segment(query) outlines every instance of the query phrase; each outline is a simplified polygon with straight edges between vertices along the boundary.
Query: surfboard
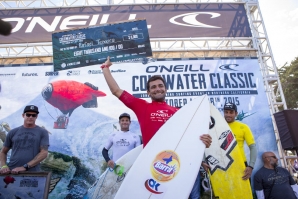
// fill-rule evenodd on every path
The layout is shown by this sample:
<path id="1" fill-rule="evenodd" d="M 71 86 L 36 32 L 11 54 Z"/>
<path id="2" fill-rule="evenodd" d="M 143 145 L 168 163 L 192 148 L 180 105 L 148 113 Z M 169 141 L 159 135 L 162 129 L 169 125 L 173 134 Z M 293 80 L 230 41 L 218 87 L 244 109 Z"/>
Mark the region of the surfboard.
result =
<path id="1" fill-rule="evenodd" d="M 109 199 L 114 198 L 115 195 L 131 167 L 133 163 L 141 152 L 143 148 L 143 145 L 140 145 L 127 153 L 117 160 L 116 163 L 118 165 L 123 166 L 123 172 L 122 176 L 119 176 L 112 172 L 108 169 L 103 173 L 89 189 L 84 199 Z"/>
<path id="2" fill-rule="evenodd" d="M 211 120 L 209 133 L 212 138 L 212 143 L 210 147 L 205 150 L 206 161 L 212 169 L 210 169 L 211 177 L 210 176 L 213 192 L 214 190 L 214 195 L 220 199 L 252 199 L 252 193 L 250 184 L 249 180 L 242 180 L 242 176 L 244 175 L 245 165 L 235 138 L 228 125 L 221 113 L 218 111 L 216 107 L 210 104 L 210 110 Z"/>
<path id="3" fill-rule="evenodd" d="M 210 108 L 207 96 L 201 96 L 194 99 L 179 110 L 160 128 L 143 150 L 133 165 L 125 178 L 114 199 L 139 199 L 156 198 L 171 199 L 176 198 L 183 199 L 187 199 L 192 189 L 194 183 L 199 171 L 205 148 L 205 146 L 200 139 L 200 135 L 207 134 L 209 130 Z"/>

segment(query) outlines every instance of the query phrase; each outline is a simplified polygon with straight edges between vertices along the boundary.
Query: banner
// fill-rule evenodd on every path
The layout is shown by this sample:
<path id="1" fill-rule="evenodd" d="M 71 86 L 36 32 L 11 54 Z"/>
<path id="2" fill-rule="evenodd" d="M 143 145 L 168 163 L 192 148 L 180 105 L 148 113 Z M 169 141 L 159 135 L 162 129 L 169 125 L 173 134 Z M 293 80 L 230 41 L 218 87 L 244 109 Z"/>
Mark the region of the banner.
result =
<path id="1" fill-rule="evenodd" d="M 36 123 L 48 130 L 50 139 L 49 156 L 42 164 L 42 170 L 47 171 L 52 171 L 51 185 L 52 189 L 49 198 L 82 197 L 104 170 L 104 160 L 101 153 L 109 135 L 119 129 L 118 120 L 119 115 L 124 112 L 131 114 L 132 122 L 129 130 L 140 135 L 140 128 L 135 114 L 119 101 L 116 97 L 111 94 L 103 76 L 101 68 L 97 65 L 69 70 L 53 72 L 53 66 L 36 66 L 13 68 L 6 67 L 1 69 L 0 82 L 1 86 L 0 99 L 1 104 L 0 117 L 0 123 L 4 131 L 7 124 L 11 128 L 15 128 L 23 124 L 22 111 L 27 104 L 38 105 L 40 113 Z M 145 65 L 141 63 L 129 63 L 113 64 L 110 69 L 118 84 L 123 89 L 140 98 L 151 101 L 146 92 L 146 80 L 153 75 L 162 75 L 167 83 L 168 92 L 166 98 L 169 105 L 181 107 L 198 96 L 207 94 L 210 101 L 221 111 L 225 102 L 234 102 L 238 107 L 238 119 L 250 126 L 256 141 L 258 152 L 258 156 L 254 172 L 262 166 L 261 154 L 266 151 L 272 151 L 278 154 L 274 132 L 268 104 L 257 59 L 234 59 L 191 60 L 171 60 L 151 62 Z M 249 162 L 249 150 L 246 146 L 247 157 Z"/>
<path id="2" fill-rule="evenodd" d="M 148 26 L 150 38 L 173 38 L 206 37 L 252 37 L 244 4 L 230 3 L 215 3 L 209 4 L 203 3 L 201 4 L 181 4 L 125 5 L 102 6 L 59 8 L 32 9 L 0 10 L 0 18 L 11 23 L 13 27 L 13 33 L 8 37 L 0 36 L 1 44 L 23 43 L 46 42 L 51 42 L 51 33 L 55 31 L 62 31 L 73 28 L 79 28 L 91 26 L 97 26 L 101 24 L 110 23 L 135 19 L 146 19 Z"/>

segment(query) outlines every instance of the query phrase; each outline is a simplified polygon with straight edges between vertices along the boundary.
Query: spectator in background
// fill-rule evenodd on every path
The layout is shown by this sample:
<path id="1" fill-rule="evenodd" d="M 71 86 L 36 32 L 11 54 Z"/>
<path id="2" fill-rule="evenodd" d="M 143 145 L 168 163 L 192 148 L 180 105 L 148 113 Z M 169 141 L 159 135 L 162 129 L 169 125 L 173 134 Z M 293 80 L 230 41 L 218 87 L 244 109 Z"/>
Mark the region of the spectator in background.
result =
<path id="1" fill-rule="evenodd" d="M 298 199 L 298 187 L 288 171 L 282 167 L 278 167 L 278 160 L 276 156 L 273 152 L 266 152 L 262 154 L 262 159 L 264 163 L 263 167 L 257 171 L 254 177 L 254 188 L 256 192 L 258 199 Z"/>
<path id="2" fill-rule="evenodd" d="M 121 130 L 121 132 L 112 133 L 109 138 L 108 141 L 102 151 L 102 154 L 110 168 L 114 168 L 115 167 L 115 163 L 118 159 L 131 150 L 138 146 L 139 146 L 141 141 L 139 136 L 129 131 L 130 123 L 131 125 L 130 115 L 126 113 L 124 113 L 119 116 L 119 122 Z M 113 157 L 111 160 L 108 154 L 108 150 L 113 146 Z"/>
<path id="3" fill-rule="evenodd" d="M 7 174 L 11 173 L 16 174 L 22 171 L 40 171 L 40 162 L 46 158 L 48 154 L 49 140 L 49 136 L 47 130 L 36 125 L 35 123 L 39 113 L 37 106 L 29 105 L 25 107 L 22 115 L 24 119 L 24 122 L 22 126 L 13 129 L 8 133 L 2 149 L 0 153 L 0 174 Z M 6 163 L 7 159 L 7 154 L 10 149 L 12 150 L 10 159 L 9 163 Z"/>

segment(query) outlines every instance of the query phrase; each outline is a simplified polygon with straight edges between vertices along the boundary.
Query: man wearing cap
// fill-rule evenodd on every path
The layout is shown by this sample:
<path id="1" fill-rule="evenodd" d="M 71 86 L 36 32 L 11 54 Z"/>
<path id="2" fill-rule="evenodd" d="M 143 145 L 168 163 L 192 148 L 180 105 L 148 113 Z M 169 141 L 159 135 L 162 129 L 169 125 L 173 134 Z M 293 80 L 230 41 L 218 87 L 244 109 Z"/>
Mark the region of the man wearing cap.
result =
<path id="1" fill-rule="evenodd" d="M 49 140 L 48 132 L 45 129 L 38 126 L 35 123 L 39 113 L 37 106 L 29 105 L 25 107 L 22 115 L 24 119 L 24 122 L 22 126 L 13 129 L 8 133 L 2 149 L 0 153 L 0 174 L 7 174 L 11 173 L 16 174 L 22 171 L 40 171 L 40 162 L 46 158 L 48 154 Z M 7 154 L 10 149 L 12 150 L 10 160 L 6 165 L 7 158 Z"/>
<path id="2" fill-rule="evenodd" d="M 109 168 L 114 168 L 115 166 L 115 161 L 116 161 L 121 157 L 128 152 L 141 144 L 140 141 L 140 137 L 137 135 L 129 131 L 129 127 L 131 123 L 130 119 L 130 115 L 126 113 L 124 113 L 119 116 L 119 122 L 121 130 L 121 132 L 117 132 L 112 134 L 109 138 L 108 141 L 102 151 L 102 154 L 108 164 Z M 113 158 L 111 159 L 109 158 L 108 151 L 113 145 Z"/>
<path id="3" fill-rule="evenodd" d="M 234 135 L 238 145 L 241 151 L 241 154 L 245 163 L 246 167 L 245 171 L 244 172 L 244 176 L 242 176 L 242 179 L 246 180 L 250 178 L 256 161 L 257 154 L 257 150 L 255 142 L 254 137 L 248 125 L 247 125 L 243 123 L 235 120 L 235 119 L 238 114 L 236 105 L 232 103 L 226 103 L 224 106 L 224 117 L 232 131 Z M 244 149 L 244 140 L 248 146 L 250 150 L 250 160 L 248 165 L 247 162 Z"/>

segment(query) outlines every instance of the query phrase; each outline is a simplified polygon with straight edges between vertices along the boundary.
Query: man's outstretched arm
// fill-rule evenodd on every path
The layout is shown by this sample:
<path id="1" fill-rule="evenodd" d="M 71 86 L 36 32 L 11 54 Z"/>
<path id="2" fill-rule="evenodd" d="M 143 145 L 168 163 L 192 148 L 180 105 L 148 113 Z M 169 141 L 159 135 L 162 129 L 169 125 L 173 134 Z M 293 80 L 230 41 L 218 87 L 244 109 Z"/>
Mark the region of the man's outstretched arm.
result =
<path id="1" fill-rule="evenodd" d="M 110 60 L 109 56 L 106 61 L 102 66 L 103 73 L 106 81 L 109 87 L 109 88 L 113 95 L 114 95 L 118 98 L 120 97 L 123 92 L 122 88 L 121 90 L 120 88 L 112 75 L 109 68 L 112 64 L 110 61 Z"/>

